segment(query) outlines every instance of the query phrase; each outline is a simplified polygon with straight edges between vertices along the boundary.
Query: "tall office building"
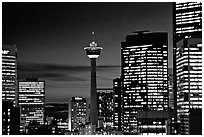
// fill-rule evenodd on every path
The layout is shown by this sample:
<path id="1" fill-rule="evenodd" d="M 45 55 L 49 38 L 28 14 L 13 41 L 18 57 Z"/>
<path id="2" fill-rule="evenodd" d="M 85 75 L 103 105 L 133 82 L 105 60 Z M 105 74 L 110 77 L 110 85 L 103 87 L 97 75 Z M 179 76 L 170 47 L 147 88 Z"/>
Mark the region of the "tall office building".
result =
<path id="1" fill-rule="evenodd" d="M 20 129 L 20 133 L 24 134 L 28 133 L 28 125 L 34 121 L 38 123 L 40 125 L 44 124 L 44 113 L 45 95 L 45 81 L 40 81 L 37 79 L 27 79 L 24 81 L 20 81 L 18 82 L 19 90 L 19 105 L 21 109 Z"/>
<path id="2" fill-rule="evenodd" d="M 113 125 L 117 132 L 118 131 L 122 131 L 122 128 L 121 130 L 123 116 L 122 114 L 123 110 L 122 101 L 123 101 L 122 98 L 123 100 L 122 93 L 122 89 L 121 78 L 117 78 L 113 80 L 113 106 L 114 104 L 113 109 Z"/>
<path id="3" fill-rule="evenodd" d="M 193 109 L 201 109 L 202 107 L 202 41 L 201 37 L 197 37 L 191 36 L 191 38 L 185 38 L 177 42 L 176 55 L 176 67 L 177 73 L 176 71 L 177 81 L 177 106 L 178 120 L 181 124 L 181 134 L 190 134 L 190 116 L 190 110 Z M 198 121 L 197 125 L 200 122 Z"/>
<path id="4" fill-rule="evenodd" d="M 159 134 L 159 133 L 164 134 L 166 133 L 166 128 L 165 121 L 167 120 L 168 100 L 167 72 L 168 60 L 167 52 L 168 50 L 167 46 L 168 44 L 168 34 L 164 32 L 152 33 L 141 31 L 126 36 L 126 41 L 121 43 L 121 58 L 122 56 L 121 65 L 121 72 L 123 96 L 123 124 L 122 126 L 124 134 L 148 134 L 152 133 Z M 157 120 L 157 117 L 150 118 L 152 112 L 154 116 L 156 112 L 165 115 L 161 119 Z M 145 113 L 146 119 L 145 117 L 141 117 L 137 114 Z"/>
<path id="5" fill-rule="evenodd" d="M 201 125 L 202 117 L 198 118 L 196 122 L 192 122 L 192 117 L 194 117 L 195 112 L 201 113 L 203 111 L 199 110 L 202 108 L 201 104 L 202 92 L 201 86 L 202 80 L 202 36 L 202 2 L 177 2 L 173 4 L 173 21 L 174 27 L 173 25 L 174 51 L 174 67 L 173 65 L 174 71 L 174 77 L 175 81 L 174 86 L 174 90 L 177 94 L 177 120 L 180 125 L 180 134 L 195 134 L 194 129 L 200 129 L 196 134 L 201 134 L 202 127 L 197 125 Z M 196 116 L 202 116 L 200 114 Z"/>
<path id="6" fill-rule="evenodd" d="M 113 89 L 111 88 L 99 88 L 101 89 L 97 89 L 97 94 L 98 110 L 98 124 L 99 122 L 98 126 L 104 129 L 112 129 L 113 127 Z"/>
<path id="7" fill-rule="evenodd" d="M 87 103 L 85 98 L 81 97 L 72 97 L 71 102 L 71 130 L 73 131 L 77 131 L 77 133 L 80 129 L 80 125 L 81 126 L 86 124 L 86 113 Z"/>
<path id="8" fill-rule="evenodd" d="M 17 92 L 17 49 L 15 45 L 4 45 L 3 43 L 2 48 L 2 100 L 8 100 L 13 101 L 14 105 L 17 106 L 18 93 Z"/>
<path id="9" fill-rule="evenodd" d="M 202 3 L 200 2 L 177 2 L 173 4 L 174 6 L 173 12 L 174 30 L 174 40 L 177 41 L 178 41 L 186 36 L 189 36 L 193 34 L 194 33 L 203 31 L 202 30 Z"/>
<path id="10" fill-rule="evenodd" d="M 102 49 L 104 48 L 100 47 L 97 47 L 97 44 L 95 40 L 94 39 L 94 32 L 92 32 L 93 38 L 92 42 L 88 45 L 90 45 L 89 47 L 85 47 L 84 50 L 85 50 L 88 57 L 91 61 L 91 85 L 90 102 L 90 123 L 96 126 L 97 128 L 98 116 L 96 109 L 97 111 L 97 94 L 96 87 L 97 89 L 96 80 L 96 61 L 100 54 Z"/>

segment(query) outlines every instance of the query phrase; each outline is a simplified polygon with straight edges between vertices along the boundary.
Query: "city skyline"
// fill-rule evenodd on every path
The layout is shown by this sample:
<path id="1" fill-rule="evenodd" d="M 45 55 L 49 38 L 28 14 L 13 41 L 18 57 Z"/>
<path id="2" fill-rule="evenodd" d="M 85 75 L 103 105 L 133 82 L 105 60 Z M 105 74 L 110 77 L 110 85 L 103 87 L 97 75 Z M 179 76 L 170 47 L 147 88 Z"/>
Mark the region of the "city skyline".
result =
<path id="1" fill-rule="evenodd" d="M 2 3 L 2 14 L 2 37 L 3 44 L 15 44 L 18 51 L 17 55 L 18 67 L 18 79 L 30 77 L 30 73 L 34 76 L 38 76 L 40 80 L 45 80 L 46 86 L 46 102 L 67 102 L 73 96 L 81 96 L 89 98 L 90 86 L 90 63 L 83 48 L 89 45 L 89 44 L 92 39 L 91 32 L 95 31 L 95 38 L 98 45 L 104 48 L 97 62 L 97 88 L 108 88 L 113 86 L 111 81 L 120 76 L 120 57 L 121 59 L 120 52 L 121 43 L 125 40 L 126 35 L 138 30 L 149 30 L 152 32 L 168 32 L 169 46 L 169 58 L 168 56 L 169 67 L 172 67 L 172 26 L 172 3 L 140 3 L 135 3 Z"/>
<path id="2" fill-rule="evenodd" d="M 2 2 L 2 9 L 2 98 L 2 135 L 9 135 L 202 135 L 202 2 L 134 2 L 54 2 Z"/>

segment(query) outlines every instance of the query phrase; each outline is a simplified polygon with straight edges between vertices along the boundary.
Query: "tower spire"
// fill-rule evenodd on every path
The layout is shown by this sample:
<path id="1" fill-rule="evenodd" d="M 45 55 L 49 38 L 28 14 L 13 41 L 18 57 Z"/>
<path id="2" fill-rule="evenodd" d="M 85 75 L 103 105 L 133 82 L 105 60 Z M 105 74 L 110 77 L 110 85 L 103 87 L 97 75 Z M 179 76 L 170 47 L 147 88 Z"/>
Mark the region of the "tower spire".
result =
<path id="1" fill-rule="evenodd" d="M 92 40 L 95 41 L 95 35 L 94 37 L 95 32 L 93 30 L 92 35 Z"/>

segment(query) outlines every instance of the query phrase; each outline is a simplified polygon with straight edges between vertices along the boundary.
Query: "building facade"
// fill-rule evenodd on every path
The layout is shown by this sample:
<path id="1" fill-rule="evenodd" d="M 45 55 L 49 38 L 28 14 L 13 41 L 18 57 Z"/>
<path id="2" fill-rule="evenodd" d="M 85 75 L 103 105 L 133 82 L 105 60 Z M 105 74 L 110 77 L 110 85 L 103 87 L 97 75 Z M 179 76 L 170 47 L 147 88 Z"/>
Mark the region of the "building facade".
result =
<path id="1" fill-rule="evenodd" d="M 181 134 L 190 134 L 190 120 L 190 110 L 193 109 L 202 109 L 202 41 L 201 37 L 196 38 L 192 36 L 190 37 L 192 38 L 187 38 L 183 39 L 178 42 L 177 41 L 176 63 L 176 67 L 177 73 L 176 71 L 177 83 L 177 106 L 178 122 L 181 123 Z"/>
<path id="2" fill-rule="evenodd" d="M 140 124 L 137 115 L 139 111 L 164 111 L 164 114 L 168 109 L 168 101 L 169 99 L 167 81 L 168 81 L 167 77 L 168 55 L 168 34 L 162 32 L 160 33 L 136 32 L 126 36 L 126 41 L 121 43 L 121 58 L 122 56 L 121 64 L 121 72 L 123 96 L 123 123 L 122 127 L 124 134 L 147 134 L 145 133 L 165 134 L 164 125 L 161 128 L 160 132 L 156 132 L 159 131 L 155 129 L 158 127 L 154 124 L 154 121 L 151 121 L 152 123 L 145 122 Z M 146 130 L 140 131 L 138 128 L 139 125 L 148 128 L 152 128 L 152 130 Z M 163 119 L 160 123 L 165 123 Z"/>
<path id="3" fill-rule="evenodd" d="M 174 86 L 174 90 L 176 94 L 177 116 L 177 121 L 179 125 L 179 133 L 177 134 L 182 134 L 186 135 L 195 133 L 190 131 L 195 131 L 193 127 L 201 130 L 198 134 L 202 134 L 201 131 L 202 131 L 201 127 L 197 127 L 200 121 L 198 120 L 196 125 L 191 119 L 195 113 L 190 112 L 202 112 L 201 98 L 202 94 L 201 92 L 202 88 L 201 86 L 202 80 L 202 73 L 201 75 L 202 69 L 202 2 L 177 2 L 173 4 L 173 34 L 174 43 L 173 41 L 174 50 L 173 54 L 174 66 L 173 65 L 174 71 L 174 79 L 175 81 Z M 201 117 L 197 119 L 202 119 Z"/>
<path id="4" fill-rule="evenodd" d="M 2 48 L 2 100 L 8 100 L 13 101 L 14 105 L 17 106 L 18 95 L 17 91 L 17 49 L 15 45 L 4 45 L 3 43 Z"/>
<path id="5" fill-rule="evenodd" d="M 175 4 L 174 2 L 174 7 L 173 11 L 174 13 L 174 30 L 175 40 L 178 41 L 186 36 L 189 36 L 196 32 L 201 32 L 202 30 L 202 3 L 200 2 L 177 2 Z"/>
<path id="6" fill-rule="evenodd" d="M 74 131 L 78 132 L 80 130 L 80 126 L 85 125 L 86 123 L 86 115 L 87 103 L 85 98 L 81 97 L 72 97 L 71 102 L 71 130 Z"/>
<path id="7" fill-rule="evenodd" d="M 24 134 L 28 133 L 28 129 L 27 129 L 30 123 L 31 123 L 34 121 L 38 123 L 40 124 L 38 125 L 43 125 L 44 123 L 44 114 L 45 96 L 45 81 L 38 81 L 38 79 L 27 79 L 24 81 L 20 81 L 18 82 L 19 90 L 19 105 L 21 109 L 20 124 L 20 133 Z"/>
<path id="8" fill-rule="evenodd" d="M 113 89 L 111 88 L 100 88 L 102 89 L 97 89 L 97 95 L 98 111 L 98 127 L 100 127 L 104 129 L 105 131 L 105 129 L 109 130 L 107 129 L 112 129 L 113 127 Z"/>

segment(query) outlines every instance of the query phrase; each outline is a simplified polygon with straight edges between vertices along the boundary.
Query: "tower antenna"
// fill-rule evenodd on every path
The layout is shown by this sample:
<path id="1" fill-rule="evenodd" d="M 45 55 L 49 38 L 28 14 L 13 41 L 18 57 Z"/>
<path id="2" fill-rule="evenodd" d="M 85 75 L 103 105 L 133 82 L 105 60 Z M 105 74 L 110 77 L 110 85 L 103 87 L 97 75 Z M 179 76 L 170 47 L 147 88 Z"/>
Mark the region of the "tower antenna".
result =
<path id="1" fill-rule="evenodd" d="M 95 41 L 95 35 L 94 37 L 95 32 L 92 32 L 92 40 Z"/>

